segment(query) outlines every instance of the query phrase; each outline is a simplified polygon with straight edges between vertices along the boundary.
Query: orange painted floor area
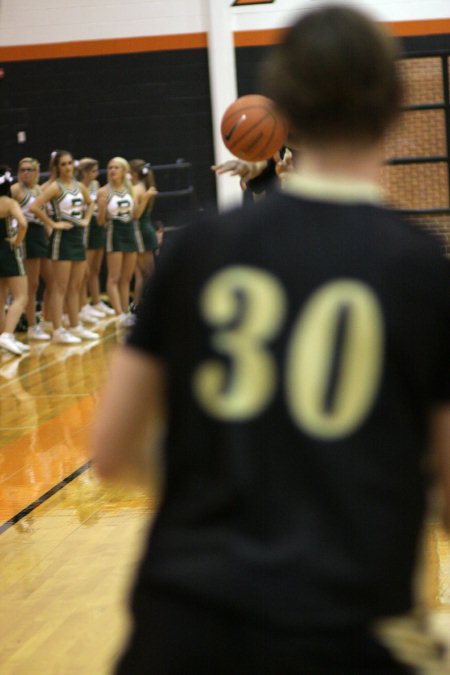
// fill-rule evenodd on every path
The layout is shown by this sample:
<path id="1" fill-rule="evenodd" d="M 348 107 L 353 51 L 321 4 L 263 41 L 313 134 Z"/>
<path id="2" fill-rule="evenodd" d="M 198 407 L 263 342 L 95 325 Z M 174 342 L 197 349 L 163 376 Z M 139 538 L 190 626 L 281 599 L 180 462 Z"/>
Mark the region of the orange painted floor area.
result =
<path id="1" fill-rule="evenodd" d="M 45 343 L 31 343 L 31 351 L 19 358 L 2 352 L 0 363 L 0 527 L 46 493 L 87 462 L 87 433 L 95 409 L 96 397 L 106 375 L 111 351 L 117 343 L 119 337 L 107 322 L 103 327 L 100 340 L 74 347 L 67 347 Z"/>
<path id="2" fill-rule="evenodd" d="M 87 450 L 87 441 L 88 431 L 95 405 L 95 396 L 88 396 L 34 430 L 3 446 L 0 450 L 0 519 L 3 524 L 41 497 L 88 461 Z"/>

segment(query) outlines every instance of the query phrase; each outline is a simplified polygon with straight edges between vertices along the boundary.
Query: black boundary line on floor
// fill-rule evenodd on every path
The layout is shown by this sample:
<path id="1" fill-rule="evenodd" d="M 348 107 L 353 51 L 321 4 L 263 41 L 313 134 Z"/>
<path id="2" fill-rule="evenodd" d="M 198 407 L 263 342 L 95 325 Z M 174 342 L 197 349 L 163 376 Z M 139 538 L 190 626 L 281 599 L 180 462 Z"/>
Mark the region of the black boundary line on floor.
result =
<path id="1" fill-rule="evenodd" d="M 2 534 L 42 504 L 76 478 L 87 470 L 92 466 L 92 460 L 90 460 L 84 464 L 51 488 L 46 492 L 7 521 L 0 526 L 0 534 Z"/>

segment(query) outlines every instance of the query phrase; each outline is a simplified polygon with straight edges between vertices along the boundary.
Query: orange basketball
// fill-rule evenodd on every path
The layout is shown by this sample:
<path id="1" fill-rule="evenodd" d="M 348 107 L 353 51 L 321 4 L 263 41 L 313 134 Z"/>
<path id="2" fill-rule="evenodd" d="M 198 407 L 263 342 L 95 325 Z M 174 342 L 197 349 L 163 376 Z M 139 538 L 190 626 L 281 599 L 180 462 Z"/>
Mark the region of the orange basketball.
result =
<path id="1" fill-rule="evenodd" d="M 285 122 L 276 111 L 274 104 L 271 100 L 261 95 L 247 95 L 239 98 L 226 109 L 221 122 L 221 133 L 224 144 L 236 157 L 248 161 L 259 161 L 268 159 L 282 147 L 286 141 L 287 129 Z"/>

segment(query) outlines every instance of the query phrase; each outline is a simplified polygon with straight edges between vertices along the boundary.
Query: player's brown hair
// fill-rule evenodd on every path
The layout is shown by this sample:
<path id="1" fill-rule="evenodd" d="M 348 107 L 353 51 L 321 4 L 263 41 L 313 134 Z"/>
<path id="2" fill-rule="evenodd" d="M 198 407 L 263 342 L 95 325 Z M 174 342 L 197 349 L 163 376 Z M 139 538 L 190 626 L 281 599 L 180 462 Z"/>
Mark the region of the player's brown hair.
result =
<path id="1" fill-rule="evenodd" d="M 344 140 L 371 142 L 379 140 L 398 115 L 402 97 L 402 87 L 396 61 L 398 55 L 396 42 L 381 26 L 360 12 L 344 6 L 329 5 L 304 14 L 287 32 L 279 46 L 275 47 L 264 66 L 263 73 L 264 89 L 288 119 L 293 137 L 301 144 L 302 137 L 316 143 Z"/>

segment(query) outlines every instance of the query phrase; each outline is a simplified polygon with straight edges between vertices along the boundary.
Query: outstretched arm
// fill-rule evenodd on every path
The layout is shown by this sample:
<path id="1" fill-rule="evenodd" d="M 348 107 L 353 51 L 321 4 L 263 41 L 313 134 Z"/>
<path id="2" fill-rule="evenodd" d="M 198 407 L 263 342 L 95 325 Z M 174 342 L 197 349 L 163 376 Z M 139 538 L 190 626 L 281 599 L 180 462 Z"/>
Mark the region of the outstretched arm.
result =
<path id="1" fill-rule="evenodd" d="M 213 165 L 211 168 L 218 176 L 229 172 L 231 176 L 240 176 L 241 180 L 240 181 L 241 188 L 245 191 L 247 188 L 247 182 L 259 176 L 267 167 L 267 161 L 255 162 L 249 162 L 238 159 L 233 159 L 217 165 Z"/>

